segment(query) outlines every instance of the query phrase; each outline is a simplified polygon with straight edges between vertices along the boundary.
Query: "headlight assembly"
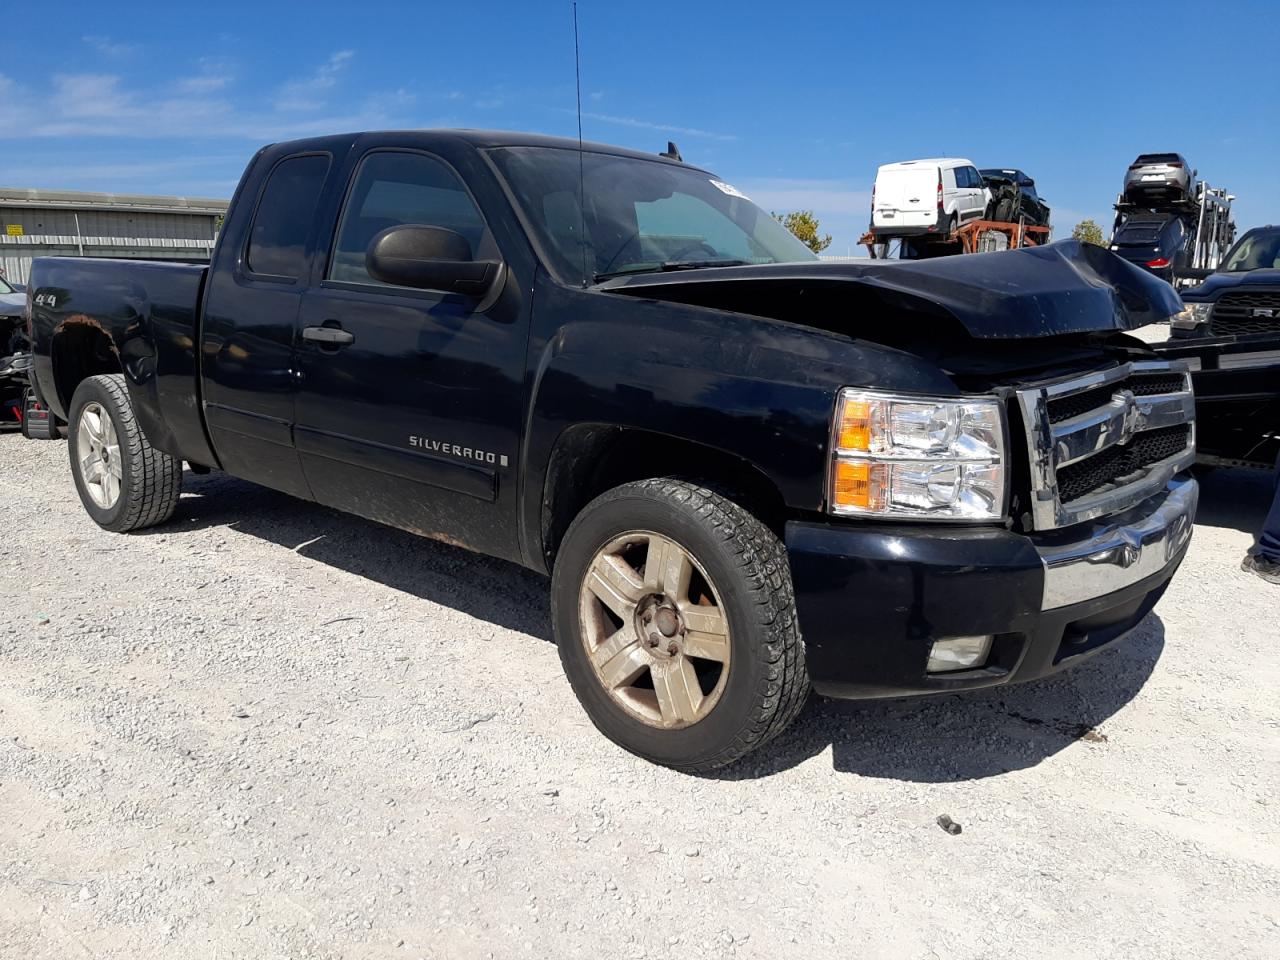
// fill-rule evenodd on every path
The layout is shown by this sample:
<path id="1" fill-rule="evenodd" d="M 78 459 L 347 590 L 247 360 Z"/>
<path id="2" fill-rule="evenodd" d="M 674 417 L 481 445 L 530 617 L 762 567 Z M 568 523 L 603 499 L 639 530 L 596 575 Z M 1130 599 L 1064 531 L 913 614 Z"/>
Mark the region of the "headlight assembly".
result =
<path id="1" fill-rule="evenodd" d="M 1171 318 L 1171 327 L 1175 329 L 1194 330 L 1200 325 L 1209 321 L 1213 306 L 1212 302 L 1194 302 L 1184 304 L 1184 309 Z"/>
<path id="2" fill-rule="evenodd" d="M 1007 486 L 1003 408 L 995 398 L 951 400 L 896 395 L 844 388 L 837 402 L 833 434 L 833 454 L 828 500 L 830 512 L 840 515 L 892 518 L 923 518 L 958 521 L 992 521 L 1004 517 Z"/>

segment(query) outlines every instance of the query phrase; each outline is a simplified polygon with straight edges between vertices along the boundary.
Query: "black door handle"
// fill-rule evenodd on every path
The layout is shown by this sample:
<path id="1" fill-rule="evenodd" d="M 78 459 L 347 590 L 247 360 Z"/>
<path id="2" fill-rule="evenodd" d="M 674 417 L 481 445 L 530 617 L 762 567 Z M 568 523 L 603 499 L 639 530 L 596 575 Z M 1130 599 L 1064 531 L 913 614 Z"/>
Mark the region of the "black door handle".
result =
<path id="1" fill-rule="evenodd" d="M 301 332 L 302 339 L 318 343 L 330 347 L 338 347 L 352 344 L 355 338 L 353 334 L 342 329 L 338 326 L 316 326 L 304 327 Z"/>

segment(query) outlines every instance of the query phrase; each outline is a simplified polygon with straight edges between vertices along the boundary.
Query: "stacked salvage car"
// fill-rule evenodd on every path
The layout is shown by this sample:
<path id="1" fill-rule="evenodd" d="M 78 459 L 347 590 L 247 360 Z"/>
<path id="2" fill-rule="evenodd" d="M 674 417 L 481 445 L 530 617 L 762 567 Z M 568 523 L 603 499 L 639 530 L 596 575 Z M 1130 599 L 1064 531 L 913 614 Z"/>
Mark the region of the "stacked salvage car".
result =
<path id="1" fill-rule="evenodd" d="M 1114 253 L 1176 286 L 1188 285 L 1218 266 L 1236 237 L 1230 207 L 1233 198 L 1225 189 L 1213 188 L 1197 179 L 1199 173 L 1178 153 L 1140 154 L 1126 171 L 1122 192 L 1115 204 L 1116 215 L 1110 247 Z"/>

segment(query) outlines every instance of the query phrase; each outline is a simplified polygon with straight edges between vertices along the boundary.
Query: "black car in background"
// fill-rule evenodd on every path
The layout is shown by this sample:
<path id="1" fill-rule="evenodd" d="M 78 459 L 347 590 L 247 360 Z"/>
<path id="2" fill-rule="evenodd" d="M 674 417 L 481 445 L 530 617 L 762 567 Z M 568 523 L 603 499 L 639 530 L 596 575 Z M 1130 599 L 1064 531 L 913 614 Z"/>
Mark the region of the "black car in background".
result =
<path id="1" fill-rule="evenodd" d="M 26 295 L 0 277 L 0 423 L 20 421 L 24 392 L 27 386 L 27 370 L 30 364 L 30 351 L 25 322 Z"/>
<path id="2" fill-rule="evenodd" d="M 1145 269 L 1167 282 L 1173 283 L 1175 273 L 1188 265 L 1193 235 L 1182 218 L 1175 214 L 1151 214 L 1127 217 L 1116 229 L 1111 240 L 1111 250 L 1121 257 Z"/>
<path id="3" fill-rule="evenodd" d="M 988 210 L 988 219 L 1000 222 L 1018 222 L 1021 218 L 1028 225 L 1050 227 L 1050 209 L 1047 203 L 1038 196 L 1033 179 L 1021 170 L 1010 168 L 989 168 L 979 170 L 985 186 L 989 189 L 992 198 Z"/>

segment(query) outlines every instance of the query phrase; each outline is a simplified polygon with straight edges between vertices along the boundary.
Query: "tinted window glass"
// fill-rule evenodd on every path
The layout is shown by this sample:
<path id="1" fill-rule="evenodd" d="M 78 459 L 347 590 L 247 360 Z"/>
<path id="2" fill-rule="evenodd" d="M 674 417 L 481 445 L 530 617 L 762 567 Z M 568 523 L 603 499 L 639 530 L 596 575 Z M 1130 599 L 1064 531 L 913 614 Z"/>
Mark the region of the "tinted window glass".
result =
<path id="1" fill-rule="evenodd" d="M 248 268 L 253 273 L 292 278 L 301 276 L 305 263 L 305 245 L 314 217 L 317 201 L 328 169 L 329 159 L 327 155 L 312 155 L 287 159 L 277 165 L 270 175 L 255 215 L 246 257 Z"/>
<path id="2" fill-rule="evenodd" d="M 1223 264 L 1219 269 L 1230 272 L 1237 272 L 1280 267 L 1280 229 L 1254 229 L 1245 234 L 1228 254 Z"/>
<path id="3" fill-rule="evenodd" d="M 981 188 L 983 185 L 982 179 L 976 168 L 972 167 L 966 168 L 970 187 Z"/>
<path id="4" fill-rule="evenodd" d="M 403 224 L 416 224 L 444 228 L 460 234 L 469 244 L 472 258 L 477 258 L 486 237 L 485 225 L 471 198 L 456 175 L 442 163 L 426 156 L 404 153 L 385 152 L 369 155 L 361 165 L 341 219 L 336 246 L 328 278 L 347 282 L 378 283 L 366 270 L 366 253 L 374 237 L 386 228 Z"/>

